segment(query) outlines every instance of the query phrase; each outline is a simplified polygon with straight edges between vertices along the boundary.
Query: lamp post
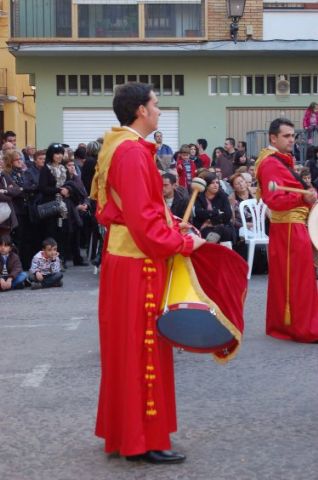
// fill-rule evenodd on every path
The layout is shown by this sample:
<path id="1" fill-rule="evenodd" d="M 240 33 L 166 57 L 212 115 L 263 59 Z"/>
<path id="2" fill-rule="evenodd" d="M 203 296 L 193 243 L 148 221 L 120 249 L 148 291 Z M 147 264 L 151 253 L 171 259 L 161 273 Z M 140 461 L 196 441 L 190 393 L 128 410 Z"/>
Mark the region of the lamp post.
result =
<path id="1" fill-rule="evenodd" d="M 232 40 L 236 43 L 238 34 L 239 27 L 238 22 L 239 24 L 239 19 L 243 16 L 245 5 L 245 1 L 247 0 L 227 0 L 227 3 L 228 17 L 232 19 L 232 22 L 230 26 L 230 35 Z"/>

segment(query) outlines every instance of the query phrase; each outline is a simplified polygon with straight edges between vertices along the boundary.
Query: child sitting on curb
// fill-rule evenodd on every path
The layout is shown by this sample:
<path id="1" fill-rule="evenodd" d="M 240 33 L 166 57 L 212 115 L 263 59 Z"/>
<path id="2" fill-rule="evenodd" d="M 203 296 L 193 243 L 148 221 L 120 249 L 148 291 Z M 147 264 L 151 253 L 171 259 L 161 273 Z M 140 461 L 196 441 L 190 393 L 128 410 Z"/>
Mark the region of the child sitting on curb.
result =
<path id="1" fill-rule="evenodd" d="M 61 270 L 59 255 L 57 248 L 57 242 L 52 238 L 48 238 L 42 242 L 42 248 L 44 248 L 33 257 L 28 279 L 31 283 L 31 289 L 47 288 L 54 287 L 60 287 L 63 285 L 62 281 L 63 275 L 60 270 Z"/>
<path id="2" fill-rule="evenodd" d="M 18 255 L 12 251 L 12 241 L 9 235 L 4 235 L 0 237 L 0 291 L 4 291 L 14 289 L 20 289 L 24 288 L 24 283 L 28 274 L 22 271 L 22 267 L 21 262 Z"/>

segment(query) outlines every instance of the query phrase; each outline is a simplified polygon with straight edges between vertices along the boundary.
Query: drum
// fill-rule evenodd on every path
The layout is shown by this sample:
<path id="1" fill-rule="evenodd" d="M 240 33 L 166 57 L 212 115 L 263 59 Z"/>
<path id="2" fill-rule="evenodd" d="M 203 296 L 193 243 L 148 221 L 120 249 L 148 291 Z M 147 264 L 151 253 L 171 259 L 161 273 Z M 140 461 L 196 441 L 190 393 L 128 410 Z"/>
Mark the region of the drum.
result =
<path id="1" fill-rule="evenodd" d="M 233 333 L 229 329 L 226 321 L 223 321 L 223 315 L 219 308 L 212 300 L 208 298 L 198 284 L 191 279 L 191 261 L 180 255 L 176 255 L 173 260 L 166 287 L 161 313 L 157 321 L 157 328 L 160 334 L 172 345 L 189 351 L 201 353 L 210 353 L 221 352 L 223 357 L 230 352 L 238 343 Z"/>
<path id="2" fill-rule="evenodd" d="M 316 203 L 312 208 L 309 214 L 308 221 L 308 229 L 309 235 L 313 244 L 317 251 L 318 249 L 318 203 Z"/>

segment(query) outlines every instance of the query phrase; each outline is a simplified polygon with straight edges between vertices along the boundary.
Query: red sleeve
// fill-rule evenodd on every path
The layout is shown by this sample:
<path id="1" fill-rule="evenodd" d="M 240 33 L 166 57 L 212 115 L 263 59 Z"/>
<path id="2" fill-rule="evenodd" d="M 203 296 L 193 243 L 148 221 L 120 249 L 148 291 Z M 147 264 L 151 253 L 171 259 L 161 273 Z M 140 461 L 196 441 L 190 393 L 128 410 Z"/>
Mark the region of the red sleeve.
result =
<path id="1" fill-rule="evenodd" d="M 139 249 L 151 258 L 167 258 L 177 253 L 188 255 L 193 252 L 193 239 L 189 236 L 181 235 L 177 228 L 171 228 L 167 223 L 162 192 L 161 179 L 153 161 L 139 145 L 133 145 L 126 149 L 122 150 L 113 163 L 114 167 L 109 181 L 121 199 L 122 204 L 121 208 L 124 221 Z"/>
<path id="2" fill-rule="evenodd" d="M 270 191 L 268 187 L 269 182 L 273 181 L 280 185 L 289 186 L 299 188 L 303 188 L 301 184 L 297 181 L 283 164 L 275 159 L 267 158 L 262 163 L 259 169 L 258 177 L 261 185 L 262 197 L 263 201 L 272 210 L 280 211 L 289 210 L 301 206 L 309 206 L 304 201 L 302 195 L 298 193 L 288 192 L 280 190 Z"/>
<path id="3" fill-rule="evenodd" d="M 304 128 L 308 128 L 310 125 L 310 117 L 311 113 L 310 110 L 307 109 L 304 116 L 303 121 L 303 126 Z"/>

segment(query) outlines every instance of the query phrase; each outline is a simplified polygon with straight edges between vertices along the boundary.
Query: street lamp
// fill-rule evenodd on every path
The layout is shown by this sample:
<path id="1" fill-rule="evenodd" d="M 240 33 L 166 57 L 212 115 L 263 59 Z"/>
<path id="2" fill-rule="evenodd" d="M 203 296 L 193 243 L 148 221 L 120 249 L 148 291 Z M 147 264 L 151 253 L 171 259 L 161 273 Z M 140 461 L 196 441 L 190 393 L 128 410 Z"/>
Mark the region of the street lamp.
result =
<path id="1" fill-rule="evenodd" d="M 238 34 L 239 26 L 238 24 L 239 20 L 243 15 L 245 6 L 245 1 L 247 0 L 227 0 L 227 4 L 228 16 L 230 18 L 232 18 L 232 22 L 230 26 L 230 35 L 232 40 L 236 43 Z"/>

